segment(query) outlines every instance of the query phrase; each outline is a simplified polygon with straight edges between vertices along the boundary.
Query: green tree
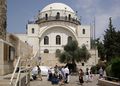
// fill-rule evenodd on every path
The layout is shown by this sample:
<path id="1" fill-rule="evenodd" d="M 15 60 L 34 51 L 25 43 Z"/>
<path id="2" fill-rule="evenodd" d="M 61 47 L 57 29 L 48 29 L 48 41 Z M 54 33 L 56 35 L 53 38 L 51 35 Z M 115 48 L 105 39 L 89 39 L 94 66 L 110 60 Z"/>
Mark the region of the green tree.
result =
<path id="1" fill-rule="evenodd" d="M 105 59 L 105 50 L 103 42 L 99 40 L 101 39 L 97 38 L 95 41 L 96 43 L 95 44 L 98 50 L 98 55 L 100 58 L 100 60 L 104 61 Z"/>
<path id="2" fill-rule="evenodd" d="M 109 27 L 105 32 L 104 39 L 104 43 L 105 53 L 107 61 L 109 61 L 114 57 L 116 56 L 116 50 L 115 52 L 116 48 L 116 33 L 115 29 L 112 24 L 112 20 L 110 16 L 109 21 Z"/>
<path id="3" fill-rule="evenodd" d="M 83 45 L 81 49 L 78 45 L 78 42 L 76 41 L 70 41 L 72 42 L 68 42 L 67 45 L 64 46 L 64 51 L 60 54 L 59 59 L 60 62 L 63 63 L 72 63 L 73 64 L 75 69 L 76 69 L 76 62 L 86 61 L 90 58 L 90 54 L 86 48 L 86 47 L 84 46 Z"/>

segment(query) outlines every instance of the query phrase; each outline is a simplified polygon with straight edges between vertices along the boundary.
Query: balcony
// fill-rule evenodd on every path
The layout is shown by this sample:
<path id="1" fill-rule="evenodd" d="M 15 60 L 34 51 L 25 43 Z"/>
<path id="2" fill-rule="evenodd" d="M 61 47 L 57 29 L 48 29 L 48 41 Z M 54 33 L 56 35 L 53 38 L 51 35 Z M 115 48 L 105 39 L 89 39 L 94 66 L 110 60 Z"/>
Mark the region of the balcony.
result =
<path id="1" fill-rule="evenodd" d="M 72 23 L 78 25 L 80 25 L 81 24 L 79 20 L 72 18 L 60 16 L 52 16 L 48 17 L 38 18 L 39 19 L 34 22 L 38 24 L 39 24 L 47 22 L 56 21 L 60 21 Z"/>

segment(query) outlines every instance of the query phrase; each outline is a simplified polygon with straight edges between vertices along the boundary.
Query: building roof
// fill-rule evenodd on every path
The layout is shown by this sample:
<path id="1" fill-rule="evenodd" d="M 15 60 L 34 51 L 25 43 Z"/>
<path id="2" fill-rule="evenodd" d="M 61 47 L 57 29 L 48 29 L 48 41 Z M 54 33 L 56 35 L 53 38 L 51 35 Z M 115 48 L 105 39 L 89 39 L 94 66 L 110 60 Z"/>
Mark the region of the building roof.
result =
<path id="1" fill-rule="evenodd" d="M 74 13 L 73 9 L 67 5 L 62 3 L 54 3 L 50 4 L 45 7 L 40 11 L 43 12 L 51 10 L 64 10 L 69 11 L 73 13 Z"/>

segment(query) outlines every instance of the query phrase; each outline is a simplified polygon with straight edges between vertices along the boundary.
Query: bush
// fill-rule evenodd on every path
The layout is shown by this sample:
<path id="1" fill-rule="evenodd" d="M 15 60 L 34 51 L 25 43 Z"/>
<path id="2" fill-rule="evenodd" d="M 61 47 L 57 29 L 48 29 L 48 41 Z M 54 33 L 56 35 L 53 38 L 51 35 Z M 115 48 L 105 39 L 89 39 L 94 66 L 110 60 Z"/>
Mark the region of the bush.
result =
<path id="1" fill-rule="evenodd" d="M 94 74 L 98 74 L 99 68 L 97 65 L 96 66 L 92 66 L 91 69 L 92 73 Z"/>
<path id="2" fill-rule="evenodd" d="M 107 76 L 111 76 L 111 65 L 107 66 L 105 70 L 106 70 L 106 74 Z"/>
<path id="3" fill-rule="evenodd" d="M 108 65 L 106 69 L 106 72 L 107 76 L 118 78 L 120 79 L 120 58 L 116 58 L 112 59 L 110 63 Z"/>
<path id="4" fill-rule="evenodd" d="M 114 62 L 111 67 L 112 76 L 120 79 L 120 60 L 119 60 L 115 62 Z"/>

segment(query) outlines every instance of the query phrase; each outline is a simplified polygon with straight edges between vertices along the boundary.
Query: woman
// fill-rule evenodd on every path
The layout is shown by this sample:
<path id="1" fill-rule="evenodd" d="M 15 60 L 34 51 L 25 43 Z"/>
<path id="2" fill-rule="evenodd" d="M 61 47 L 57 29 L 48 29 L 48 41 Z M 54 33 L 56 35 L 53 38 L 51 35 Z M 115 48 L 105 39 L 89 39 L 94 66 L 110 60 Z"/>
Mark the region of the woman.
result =
<path id="1" fill-rule="evenodd" d="M 80 69 L 79 72 L 79 81 L 82 86 L 83 82 L 84 84 L 83 77 L 84 74 L 82 69 Z"/>

